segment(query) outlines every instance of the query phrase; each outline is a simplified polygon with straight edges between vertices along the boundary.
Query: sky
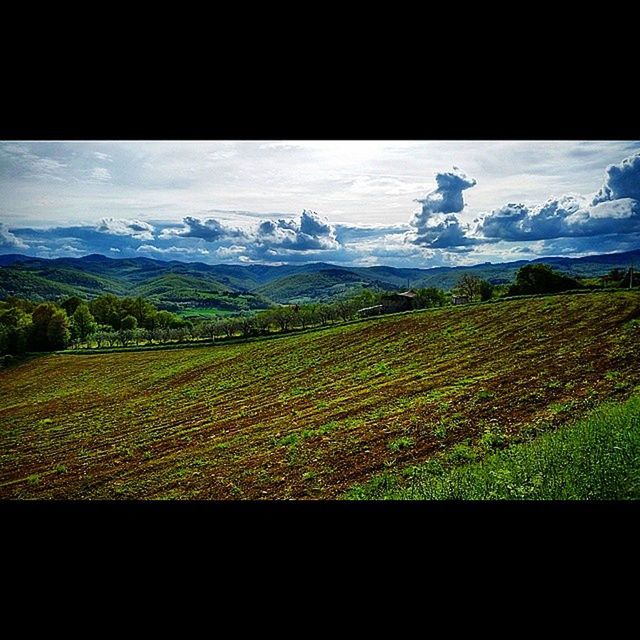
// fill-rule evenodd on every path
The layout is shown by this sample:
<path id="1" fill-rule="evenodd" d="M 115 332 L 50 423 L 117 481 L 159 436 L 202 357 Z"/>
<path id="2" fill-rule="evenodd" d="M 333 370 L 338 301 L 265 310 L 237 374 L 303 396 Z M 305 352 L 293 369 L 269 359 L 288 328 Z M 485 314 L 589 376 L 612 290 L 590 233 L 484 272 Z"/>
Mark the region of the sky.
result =
<path id="1" fill-rule="evenodd" d="M 77 257 L 97 252 L 112 257 L 136 257 L 233 264 L 329 262 L 340 265 L 426 267 L 508 261 L 554 255 L 574 256 L 640 249 L 640 141 L 293 141 L 0 141 L 0 254 L 18 253 L 42 257 Z"/>

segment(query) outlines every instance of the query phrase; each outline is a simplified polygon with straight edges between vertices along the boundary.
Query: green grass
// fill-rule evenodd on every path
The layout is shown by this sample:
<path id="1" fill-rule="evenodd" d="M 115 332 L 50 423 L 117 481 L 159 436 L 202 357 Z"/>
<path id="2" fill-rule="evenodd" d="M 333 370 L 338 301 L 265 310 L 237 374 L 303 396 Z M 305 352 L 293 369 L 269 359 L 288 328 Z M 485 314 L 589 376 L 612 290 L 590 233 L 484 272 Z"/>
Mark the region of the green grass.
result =
<path id="1" fill-rule="evenodd" d="M 350 491 L 346 497 L 353 499 L 475 500 L 571 500 L 610 499 L 619 500 L 640 498 L 640 393 L 621 404 L 605 403 L 575 424 L 562 427 L 556 431 L 542 435 L 530 442 L 513 445 L 478 462 L 471 462 L 450 468 L 436 462 L 411 467 L 411 473 L 391 478 L 388 473 Z M 472 449 L 466 445 L 456 445 L 453 451 L 460 454 L 458 461 L 473 460 Z"/>
<path id="2" fill-rule="evenodd" d="M 215 318 L 231 316 L 237 314 L 237 311 L 226 309 L 208 308 L 210 307 L 197 308 L 192 308 L 180 309 L 176 312 L 180 317 L 191 318 Z"/>

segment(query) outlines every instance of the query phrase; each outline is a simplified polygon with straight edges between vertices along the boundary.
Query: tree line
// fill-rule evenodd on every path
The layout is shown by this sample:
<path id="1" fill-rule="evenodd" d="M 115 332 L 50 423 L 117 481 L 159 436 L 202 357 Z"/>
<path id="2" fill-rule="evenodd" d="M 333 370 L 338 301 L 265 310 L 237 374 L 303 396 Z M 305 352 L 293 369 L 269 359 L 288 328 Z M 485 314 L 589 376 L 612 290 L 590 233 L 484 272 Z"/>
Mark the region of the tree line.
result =
<path id="1" fill-rule="evenodd" d="M 174 313 L 158 309 L 150 302 L 141 297 L 118 297 L 112 294 L 104 294 L 90 301 L 72 296 L 60 302 L 49 301 L 38 304 L 21 298 L 10 297 L 0 303 L 0 355 L 16 356 L 28 352 L 50 351 L 71 348 L 94 348 L 220 339 L 245 338 L 351 321 L 360 316 L 359 310 L 383 305 L 385 298 L 391 293 L 364 289 L 355 296 L 329 303 L 315 303 L 299 305 L 282 305 L 255 312 L 244 312 L 238 315 L 208 319 L 185 319 Z M 582 283 L 543 264 L 528 264 L 519 269 L 514 283 L 494 285 L 472 273 L 462 274 L 450 294 L 436 287 L 414 289 L 415 296 L 409 305 L 413 310 L 443 306 L 450 303 L 452 294 L 466 296 L 470 302 L 508 296 L 553 293 L 587 287 Z M 630 274 L 614 268 L 606 278 L 614 286 L 628 286 Z"/>
<path id="2" fill-rule="evenodd" d="M 149 344 L 162 344 L 195 340 L 213 340 L 221 338 L 250 337 L 345 322 L 356 318 L 359 309 L 379 303 L 384 293 L 365 289 L 356 296 L 331 303 L 316 303 L 301 305 L 282 305 L 252 313 L 244 312 L 237 315 L 207 319 L 186 319 L 165 310 L 158 310 L 152 303 L 142 298 L 121 298 L 107 293 L 88 302 L 74 295 L 60 302 L 49 301 L 38 304 L 20 298 L 10 297 L 0 303 L 0 354 L 20 355 L 26 352 L 52 351 L 68 348 L 95 348 Z M 415 308 L 444 305 L 448 299 L 445 292 L 436 288 L 418 290 Z"/>
<path id="3" fill-rule="evenodd" d="M 39 304 L 16 297 L 10 297 L 0 303 L 0 354 L 19 355 L 26 352 L 50 351 L 90 344 L 101 346 L 127 345 L 133 342 L 139 343 L 147 339 L 150 334 L 164 338 L 167 333 L 173 334 L 190 328 L 190 324 L 175 314 L 157 308 L 144 298 L 117 297 L 111 294 L 105 294 L 87 302 L 76 296 L 72 296 L 61 302 L 48 301 Z"/>

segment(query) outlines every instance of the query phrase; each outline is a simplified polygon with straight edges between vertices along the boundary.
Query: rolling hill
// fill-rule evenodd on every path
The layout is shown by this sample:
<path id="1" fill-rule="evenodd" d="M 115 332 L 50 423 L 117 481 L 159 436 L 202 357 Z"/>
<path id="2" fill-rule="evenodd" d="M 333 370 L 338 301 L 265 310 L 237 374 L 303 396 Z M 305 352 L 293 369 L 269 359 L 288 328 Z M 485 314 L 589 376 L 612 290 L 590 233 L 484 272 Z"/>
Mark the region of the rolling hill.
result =
<path id="1" fill-rule="evenodd" d="M 210 265 L 196 262 L 164 261 L 147 258 L 115 259 L 96 254 L 77 258 L 41 259 L 16 254 L 0 255 L 0 299 L 13 295 L 40 300 L 75 294 L 89 298 L 105 293 L 146 296 L 160 306 L 231 308 L 239 309 L 264 307 L 272 303 L 323 301 L 347 295 L 363 287 L 393 290 L 434 286 L 450 290 L 462 273 L 471 272 L 496 284 L 513 281 L 517 270 L 528 261 L 424 269 L 381 266 L 365 267 L 345 267 L 324 263 L 313 263 L 301 265 Z M 614 267 L 626 269 L 631 263 L 640 264 L 640 250 L 636 251 L 574 258 L 553 257 L 536 259 L 531 262 L 551 264 L 559 270 L 578 277 L 591 277 L 604 274 Z"/>
<path id="2" fill-rule="evenodd" d="M 387 290 L 393 287 L 390 283 L 381 281 L 348 270 L 336 268 L 330 268 L 310 273 L 306 273 L 287 276 L 277 279 L 258 288 L 256 292 L 275 301 L 282 303 L 296 303 L 301 304 L 313 302 L 325 302 L 335 298 L 345 297 L 356 294 L 364 288 L 369 288 L 377 290 Z"/>
<path id="3" fill-rule="evenodd" d="M 454 466 L 476 459 L 483 452 L 527 440 L 576 419 L 604 400 L 626 398 L 640 382 L 640 295 L 632 290 L 508 300 L 395 315 L 251 342 L 179 349 L 92 354 L 54 354 L 29 360 L 0 373 L 0 498 L 208 498 L 334 498 L 343 496 L 356 485 L 383 479 L 390 470 L 401 474 L 436 458 Z"/>

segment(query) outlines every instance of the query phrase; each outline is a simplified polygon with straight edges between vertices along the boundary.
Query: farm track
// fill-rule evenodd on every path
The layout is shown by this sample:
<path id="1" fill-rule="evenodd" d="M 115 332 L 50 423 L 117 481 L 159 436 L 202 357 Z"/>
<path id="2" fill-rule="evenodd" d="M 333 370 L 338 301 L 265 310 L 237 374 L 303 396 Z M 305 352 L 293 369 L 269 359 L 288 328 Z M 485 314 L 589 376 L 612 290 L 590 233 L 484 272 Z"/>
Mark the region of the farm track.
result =
<path id="1" fill-rule="evenodd" d="M 461 442 L 477 440 L 487 428 L 497 425 L 515 436 L 532 428 L 549 428 L 572 419 L 607 397 L 624 397 L 640 382 L 639 341 L 631 339 L 627 321 L 640 317 L 640 295 L 631 291 L 611 295 L 595 294 L 555 296 L 414 313 L 270 340 L 211 347 L 83 355 L 54 355 L 37 358 L 0 373 L 0 498 L 253 498 L 334 498 L 385 469 L 418 463 Z"/>

